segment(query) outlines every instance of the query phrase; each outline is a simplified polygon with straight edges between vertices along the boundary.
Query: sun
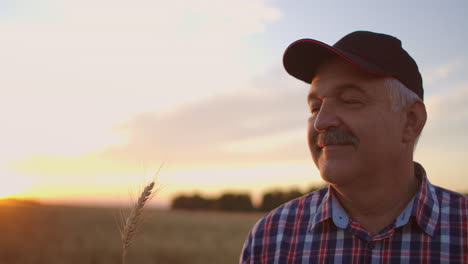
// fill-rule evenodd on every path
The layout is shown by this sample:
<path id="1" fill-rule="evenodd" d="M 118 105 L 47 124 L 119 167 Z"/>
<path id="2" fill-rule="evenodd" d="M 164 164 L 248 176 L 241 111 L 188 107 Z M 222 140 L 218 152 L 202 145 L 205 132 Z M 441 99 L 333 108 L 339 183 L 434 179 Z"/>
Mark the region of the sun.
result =
<path id="1" fill-rule="evenodd" d="M 9 171 L 1 169 L 0 172 L 0 182 L 1 180 L 0 189 L 0 199 L 13 198 L 17 197 L 18 198 L 22 197 L 22 196 L 26 195 L 32 184 L 30 176 L 24 175 L 18 175 Z"/>
<path id="2" fill-rule="evenodd" d="M 7 184 L 9 185 L 4 185 L 0 186 L 0 199 L 2 199 L 13 198 L 18 197 L 18 198 L 25 194 L 26 190 L 27 190 L 27 186 L 15 185 L 16 184 L 11 185 Z"/>

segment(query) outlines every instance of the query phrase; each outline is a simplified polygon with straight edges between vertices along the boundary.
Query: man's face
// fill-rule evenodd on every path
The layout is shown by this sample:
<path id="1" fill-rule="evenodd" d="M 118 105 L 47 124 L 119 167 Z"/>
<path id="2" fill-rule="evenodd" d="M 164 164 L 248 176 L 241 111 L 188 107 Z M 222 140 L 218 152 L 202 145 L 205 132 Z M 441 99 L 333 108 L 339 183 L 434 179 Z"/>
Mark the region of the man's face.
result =
<path id="1" fill-rule="evenodd" d="M 324 180 L 330 183 L 341 185 L 372 180 L 378 172 L 394 165 L 398 159 L 402 144 L 401 140 L 403 129 L 401 113 L 392 112 L 388 95 L 383 84 L 383 78 L 368 74 L 340 59 L 335 59 L 321 66 L 312 82 L 308 98 L 311 115 L 308 122 L 308 141 L 312 157 Z"/>

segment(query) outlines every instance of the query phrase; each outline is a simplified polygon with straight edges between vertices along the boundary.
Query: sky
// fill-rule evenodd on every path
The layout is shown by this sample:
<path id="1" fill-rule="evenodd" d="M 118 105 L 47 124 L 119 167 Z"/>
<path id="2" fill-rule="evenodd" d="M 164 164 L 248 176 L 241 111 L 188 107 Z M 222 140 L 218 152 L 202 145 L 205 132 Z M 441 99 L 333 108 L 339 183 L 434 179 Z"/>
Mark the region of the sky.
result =
<path id="1" fill-rule="evenodd" d="M 431 183 L 458 191 L 468 191 L 468 182 L 463 177 L 468 174 L 468 106 L 465 102 L 468 92 L 466 13 L 468 5 L 467 1 L 388 1 L 382 4 L 376 1 L 246 0 L 153 1 L 96 0 L 1 0 L 0 5 L 0 181 L 0 196 L 25 197 L 53 203 L 122 203 L 152 178 L 160 165 L 165 163 L 157 178 L 161 186 L 155 202 L 166 206 L 175 194 L 196 192 L 213 196 L 227 191 L 248 192 L 257 200 L 265 190 L 296 188 L 303 190 L 323 182 L 310 157 L 306 141 L 306 121 L 309 116 L 305 99 L 309 86 L 288 75 L 282 67 L 282 55 L 287 46 L 297 39 L 314 38 L 331 45 L 354 30 L 367 30 L 395 35 L 418 64 L 423 77 L 428 120 L 415 153 L 415 160 L 424 165 Z"/>

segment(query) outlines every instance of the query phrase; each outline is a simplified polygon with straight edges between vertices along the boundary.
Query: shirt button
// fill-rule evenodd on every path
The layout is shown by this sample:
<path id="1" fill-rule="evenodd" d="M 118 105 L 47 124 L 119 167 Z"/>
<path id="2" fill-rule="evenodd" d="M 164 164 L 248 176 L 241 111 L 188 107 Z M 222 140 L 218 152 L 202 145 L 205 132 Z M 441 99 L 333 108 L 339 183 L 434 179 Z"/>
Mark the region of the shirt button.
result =
<path id="1" fill-rule="evenodd" d="M 367 246 L 369 249 L 373 249 L 374 247 L 374 243 L 373 242 L 369 242 Z"/>

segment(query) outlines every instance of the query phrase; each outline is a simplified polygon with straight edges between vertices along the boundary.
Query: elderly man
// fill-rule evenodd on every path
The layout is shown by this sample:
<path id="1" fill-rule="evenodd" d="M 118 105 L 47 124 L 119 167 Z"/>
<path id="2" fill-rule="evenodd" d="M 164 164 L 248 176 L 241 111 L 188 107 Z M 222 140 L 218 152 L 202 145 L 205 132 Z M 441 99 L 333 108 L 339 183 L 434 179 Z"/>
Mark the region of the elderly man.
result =
<path id="1" fill-rule="evenodd" d="M 253 227 L 244 245 L 240 263 L 459 263 L 468 263 L 468 200 L 466 196 L 435 186 L 430 183 L 422 166 L 413 161 L 413 151 L 427 118 L 423 97 L 422 79 L 416 63 L 402 47 L 399 39 L 388 35 L 364 31 L 359 31 L 348 34 L 332 46 L 310 39 L 299 40 L 291 44 L 285 52 L 283 61 L 286 71 L 294 77 L 311 84 L 307 100 L 310 110 L 310 117 L 308 121 L 308 141 L 311 155 L 323 179 L 329 183 L 328 187 L 311 193 L 282 205 L 265 216 Z"/>

